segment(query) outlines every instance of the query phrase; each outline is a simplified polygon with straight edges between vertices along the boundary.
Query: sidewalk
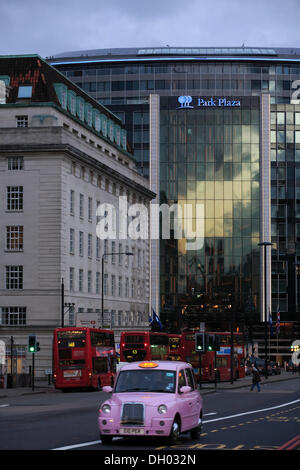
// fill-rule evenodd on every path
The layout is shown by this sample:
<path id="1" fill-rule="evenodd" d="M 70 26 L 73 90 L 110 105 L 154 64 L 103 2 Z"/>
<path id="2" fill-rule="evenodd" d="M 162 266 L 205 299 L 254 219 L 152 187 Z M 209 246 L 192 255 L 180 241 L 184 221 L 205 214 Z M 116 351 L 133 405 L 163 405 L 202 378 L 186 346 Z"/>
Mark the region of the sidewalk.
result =
<path id="1" fill-rule="evenodd" d="M 56 390 L 53 385 L 49 385 L 45 383 L 46 384 L 39 384 L 34 386 L 34 390 L 33 391 L 31 387 L 25 387 L 5 388 L 1 388 L 0 391 L 0 400 L 4 398 L 17 397 L 17 396 L 28 395 L 46 393 L 61 393 L 60 390 Z"/>
<path id="2" fill-rule="evenodd" d="M 216 388 L 214 383 L 207 383 L 201 384 L 201 394 L 205 394 L 214 392 L 220 390 L 229 390 L 233 389 L 246 388 L 252 386 L 252 374 L 244 378 L 236 380 L 231 385 L 230 381 L 228 382 L 217 382 Z M 300 379 L 300 373 L 293 374 L 292 372 L 287 372 L 281 369 L 281 374 L 268 376 L 266 379 L 265 376 L 261 376 L 261 380 L 260 384 L 262 387 L 266 384 L 277 382 L 286 381 L 296 379 Z"/>
<path id="3" fill-rule="evenodd" d="M 0 399 L 20 396 L 27 395 L 47 393 L 63 393 L 59 390 L 55 390 L 54 385 L 42 384 L 37 383 L 35 386 L 33 391 L 31 387 L 20 387 L 8 389 L 6 388 L 0 390 Z M 202 395 L 216 392 L 222 390 L 228 390 L 251 387 L 252 381 L 252 377 L 251 375 L 235 381 L 231 384 L 230 382 L 217 382 L 217 383 L 215 388 L 215 383 L 202 383 L 200 391 Z M 281 375 L 273 375 L 268 377 L 268 380 L 262 375 L 260 384 L 263 388 L 264 384 L 265 384 L 296 379 L 300 379 L 300 374 L 298 373 L 294 374 L 290 372 L 281 371 Z"/>

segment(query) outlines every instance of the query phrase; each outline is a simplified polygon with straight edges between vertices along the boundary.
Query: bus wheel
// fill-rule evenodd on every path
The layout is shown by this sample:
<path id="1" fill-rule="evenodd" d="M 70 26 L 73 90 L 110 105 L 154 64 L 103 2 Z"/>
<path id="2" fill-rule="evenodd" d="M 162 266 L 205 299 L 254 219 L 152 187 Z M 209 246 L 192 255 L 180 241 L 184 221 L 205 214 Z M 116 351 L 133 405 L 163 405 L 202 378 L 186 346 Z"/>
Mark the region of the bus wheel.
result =
<path id="1" fill-rule="evenodd" d="M 180 423 L 178 417 L 175 417 L 174 421 L 172 425 L 171 431 L 169 437 L 169 442 L 173 444 L 177 442 L 179 438 L 180 432 Z"/>
<path id="2" fill-rule="evenodd" d="M 97 384 L 97 390 L 100 391 L 102 390 L 101 381 L 101 380 L 99 377 Z"/>
<path id="3" fill-rule="evenodd" d="M 107 445 L 113 444 L 112 443 L 112 438 L 113 440 L 112 436 L 102 435 L 100 435 L 101 440 L 102 444 Z"/>

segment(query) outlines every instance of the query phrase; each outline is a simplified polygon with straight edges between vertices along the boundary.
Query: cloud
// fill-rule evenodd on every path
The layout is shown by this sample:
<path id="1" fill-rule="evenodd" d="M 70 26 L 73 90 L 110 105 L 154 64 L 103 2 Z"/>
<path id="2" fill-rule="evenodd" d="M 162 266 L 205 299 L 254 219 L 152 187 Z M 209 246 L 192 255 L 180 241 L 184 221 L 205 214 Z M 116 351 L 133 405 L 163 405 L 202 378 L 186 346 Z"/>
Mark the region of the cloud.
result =
<path id="1" fill-rule="evenodd" d="M 298 24 L 300 5 L 299 0 L 285 0 L 283 9 L 282 0 L 253 0 L 249 2 L 238 0 L 216 0 L 212 3 L 198 0 L 190 0 L 184 3 L 180 0 L 109 0 L 88 0 L 84 2 L 77 0 L 50 0 L 43 2 L 36 0 L 12 0 L 0 5 L 1 28 L 0 33 L 0 54 L 15 54 L 38 53 L 44 57 L 66 51 L 121 47 L 151 47 L 169 45 L 174 46 L 240 46 L 244 41 L 247 46 L 298 46 Z"/>

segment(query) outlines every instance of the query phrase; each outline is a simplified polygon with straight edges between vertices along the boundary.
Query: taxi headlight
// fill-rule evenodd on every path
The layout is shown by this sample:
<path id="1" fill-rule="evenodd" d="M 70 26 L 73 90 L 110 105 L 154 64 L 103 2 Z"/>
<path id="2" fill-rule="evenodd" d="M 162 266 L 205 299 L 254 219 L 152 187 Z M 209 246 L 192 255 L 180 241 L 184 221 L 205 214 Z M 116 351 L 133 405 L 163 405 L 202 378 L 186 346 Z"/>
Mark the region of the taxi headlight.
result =
<path id="1" fill-rule="evenodd" d="M 161 414 L 165 414 L 167 411 L 167 406 L 165 405 L 159 405 L 157 410 L 159 410 L 157 411 Z"/>
<path id="2" fill-rule="evenodd" d="M 108 414 L 109 414 L 111 410 L 111 406 L 108 404 L 104 404 L 101 408 L 102 412 Z"/>

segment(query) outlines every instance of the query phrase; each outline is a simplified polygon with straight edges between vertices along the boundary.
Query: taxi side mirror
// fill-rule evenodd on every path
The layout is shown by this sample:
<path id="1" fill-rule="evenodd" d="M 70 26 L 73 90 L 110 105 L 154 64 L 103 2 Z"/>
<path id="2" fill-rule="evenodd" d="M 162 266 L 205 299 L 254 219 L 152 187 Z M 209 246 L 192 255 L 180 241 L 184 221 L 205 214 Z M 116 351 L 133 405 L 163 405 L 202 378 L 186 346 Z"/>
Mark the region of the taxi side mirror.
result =
<path id="1" fill-rule="evenodd" d="M 190 386 L 182 386 L 179 390 L 180 393 L 187 393 L 191 391 L 192 390 Z"/>
<path id="2" fill-rule="evenodd" d="M 113 390 L 114 389 L 110 386 L 104 386 L 103 388 L 102 386 L 102 391 L 107 393 L 111 393 Z"/>

